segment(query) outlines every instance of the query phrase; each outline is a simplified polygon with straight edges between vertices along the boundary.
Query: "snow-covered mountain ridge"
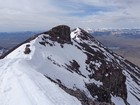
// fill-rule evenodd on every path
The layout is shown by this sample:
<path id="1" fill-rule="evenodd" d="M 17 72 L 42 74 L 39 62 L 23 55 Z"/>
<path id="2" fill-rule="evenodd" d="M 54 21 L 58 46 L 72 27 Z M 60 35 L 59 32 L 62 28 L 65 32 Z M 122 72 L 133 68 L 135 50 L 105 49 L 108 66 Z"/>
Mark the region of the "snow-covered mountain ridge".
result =
<path id="1" fill-rule="evenodd" d="M 49 31 L 38 35 L 15 48 L 12 52 L 8 52 L 7 56 L 3 56 L 4 59 L 0 60 L 0 95 L 0 105 L 17 105 L 20 103 L 24 105 L 87 105 L 105 105 L 109 104 L 122 105 L 140 105 L 140 69 L 122 57 L 117 55 L 107 48 L 105 47 L 93 37 L 82 29 L 78 28 L 70 32 L 70 27 L 62 25 L 63 26 L 54 27 Z"/>

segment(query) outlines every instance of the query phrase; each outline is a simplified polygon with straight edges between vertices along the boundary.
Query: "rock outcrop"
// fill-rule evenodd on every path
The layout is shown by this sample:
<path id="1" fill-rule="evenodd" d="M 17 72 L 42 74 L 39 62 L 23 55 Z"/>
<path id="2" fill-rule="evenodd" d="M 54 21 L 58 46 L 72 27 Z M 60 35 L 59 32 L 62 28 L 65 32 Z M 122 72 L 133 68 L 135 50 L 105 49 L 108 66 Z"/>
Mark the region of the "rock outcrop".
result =
<path id="1" fill-rule="evenodd" d="M 61 25 L 53 28 L 49 31 L 48 30 L 48 34 L 52 37 L 50 38 L 54 41 L 56 41 L 62 44 L 67 43 L 71 41 L 70 34 L 70 27 L 65 25 Z"/>
<path id="2" fill-rule="evenodd" d="M 29 47 L 30 47 L 30 45 L 26 45 L 24 53 L 27 54 L 29 54 L 31 51 Z"/>

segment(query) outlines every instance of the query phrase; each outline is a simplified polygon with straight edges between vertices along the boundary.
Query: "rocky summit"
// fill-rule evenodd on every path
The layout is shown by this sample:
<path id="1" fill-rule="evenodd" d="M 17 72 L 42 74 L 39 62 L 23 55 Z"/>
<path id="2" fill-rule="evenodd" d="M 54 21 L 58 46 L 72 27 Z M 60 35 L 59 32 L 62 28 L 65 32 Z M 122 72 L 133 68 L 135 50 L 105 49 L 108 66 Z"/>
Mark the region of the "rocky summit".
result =
<path id="1" fill-rule="evenodd" d="M 48 31 L 34 36 L 21 44 L 12 49 L 0 59 L 0 82 L 1 80 L 0 89 L 0 105 L 18 105 L 21 103 L 20 105 L 140 105 L 140 68 L 136 66 L 121 56 L 118 55 L 110 50 L 88 33 L 82 29 L 78 28 L 71 30 L 69 26 L 64 25 L 60 25 L 55 27 Z"/>
<path id="2" fill-rule="evenodd" d="M 48 32 L 48 33 L 51 37 L 51 39 L 58 42 L 63 44 L 67 42 L 70 42 L 71 41 L 70 34 L 70 27 L 65 25 L 61 25 L 53 28 L 49 31 Z"/>

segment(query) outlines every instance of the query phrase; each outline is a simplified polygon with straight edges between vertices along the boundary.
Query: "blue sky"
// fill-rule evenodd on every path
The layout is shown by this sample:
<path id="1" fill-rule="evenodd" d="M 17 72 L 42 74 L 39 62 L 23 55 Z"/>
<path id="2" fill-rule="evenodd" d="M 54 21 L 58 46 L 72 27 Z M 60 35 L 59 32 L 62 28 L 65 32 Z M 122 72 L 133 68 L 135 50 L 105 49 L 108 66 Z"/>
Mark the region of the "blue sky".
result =
<path id="1" fill-rule="evenodd" d="M 90 28 L 140 28 L 140 0 L 76 0 L 37 0 L 4 0 L 0 0 L 0 32 L 7 31 L 25 31 L 29 30 L 34 31 L 43 30 L 47 30 L 52 27 L 61 24 L 65 24 L 70 26 L 73 28 L 78 27 L 85 28 L 89 27 Z"/>

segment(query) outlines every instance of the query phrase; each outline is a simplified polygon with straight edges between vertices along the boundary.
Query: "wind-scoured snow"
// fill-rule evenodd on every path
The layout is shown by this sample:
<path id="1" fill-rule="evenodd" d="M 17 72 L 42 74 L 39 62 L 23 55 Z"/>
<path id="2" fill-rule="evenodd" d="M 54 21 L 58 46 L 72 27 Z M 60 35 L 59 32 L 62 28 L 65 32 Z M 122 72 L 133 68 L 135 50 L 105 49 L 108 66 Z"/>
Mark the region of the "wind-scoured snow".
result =
<path id="1" fill-rule="evenodd" d="M 89 72 L 84 69 L 86 69 L 86 65 L 85 62 L 87 58 L 86 54 L 80 51 L 82 50 L 77 49 L 77 47 L 67 44 L 64 44 L 62 49 L 60 45 L 60 44 L 56 42 L 52 42 L 48 40 L 49 42 L 50 43 L 54 45 L 53 47 L 48 45 L 46 46 L 42 46 L 42 45 L 38 43 L 41 42 L 44 35 L 45 34 L 43 34 L 39 36 L 34 40 L 29 43 L 28 43 L 24 44 L 17 49 L 13 52 L 9 54 L 6 58 L 9 59 L 19 58 L 25 60 L 30 67 L 35 70 L 43 74 L 44 75 L 48 76 L 54 80 L 60 79 L 58 80 L 63 81 L 63 85 L 71 89 L 77 88 L 85 92 L 88 92 L 88 97 L 92 97 L 89 93 L 85 85 L 85 83 L 89 83 L 93 82 L 99 86 L 103 84 L 102 83 L 93 79 L 91 80 L 88 75 L 89 75 Z M 77 61 L 80 65 L 80 66 L 79 70 L 81 75 L 78 74 L 74 72 L 72 73 L 66 69 L 66 65 L 64 64 L 69 64 L 69 61 L 73 61 L 73 60 Z M 25 48 L 27 44 L 30 44 L 31 53 L 26 55 L 23 53 Z M 76 34 L 78 35 L 81 33 L 79 28 L 77 28 Z M 99 62 L 100 63 L 93 63 L 98 66 L 97 67 L 97 68 L 100 67 L 101 63 Z M 77 45 L 77 44 L 74 40 L 72 44 Z M 49 35 L 45 35 L 46 37 Z M 81 76 L 82 75 L 84 76 Z"/>
<path id="2" fill-rule="evenodd" d="M 140 89 L 140 85 L 136 84 L 132 78 L 131 77 L 129 73 L 125 71 L 124 70 L 124 74 L 128 77 L 127 78 L 126 82 L 128 91 L 128 96 L 127 100 L 130 105 L 139 105 L 140 103 L 140 99 L 139 101 L 136 97 L 140 98 L 140 91 L 139 93 Z M 134 99 L 134 97 L 135 97 L 135 98 Z"/>
<path id="3" fill-rule="evenodd" d="M 71 35 L 70 35 L 72 39 L 75 38 L 78 40 L 79 39 L 81 39 L 77 37 L 81 34 L 81 32 L 79 28 L 76 28 L 72 33 L 71 31 Z"/>
<path id="4" fill-rule="evenodd" d="M 0 61 L 0 101 L 0 105 L 81 105 L 81 104 L 75 97 L 71 96 L 65 92 L 63 90 L 46 78 L 40 73 L 31 68 L 25 61 L 24 59 L 5 59 Z"/>
<path id="5" fill-rule="evenodd" d="M 122 98 L 113 96 L 111 98 L 112 102 L 113 102 L 117 105 L 125 105 L 124 100 L 123 102 Z M 134 103 L 134 105 L 135 105 L 135 104 Z"/>
<path id="6" fill-rule="evenodd" d="M 25 60 L 25 62 L 35 70 L 42 73 L 44 75 L 48 76 L 54 80 L 58 79 L 63 81 L 64 85 L 72 89 L 76 87 L 86 92 L 87 91 L 88 91 L 85 85 L 85 83 L 90 83 L 90 80 L 88 76 L 89 72 L 85 71 L 86 67 L 85 61 L 86 59 L 86 55 L 75 47 L 71 46 L 72 45 L 65 44 L 63 48 L 61 48 L 60 44 L 56 42 L 54 42 L 55 46 L 51 47 L 52 46 L 46 46 L 46 47 L 39 44 L 43 35 L 40 35 L 40 36 L 30 43 L 31 52 L 28 56 L 23 53 L 25 48 L 26 44 L 25 44 L 21 46 L 5 58 L 10 59 L 16 56 L 16 58 L 21 58 Z M 81 74 L 82 74 L 86 77 L 83 77 L 74 72 L 72 73 L 66 69 L 66 65 L 64 64 L 69 64 L 69 61 L 73 61 L 71 60 L 75 60 L 80 64 L 80 68 Z M 54 63 L 54 62 L 57 64 L 56 66 Z M 89 93 L 89 97 L 91 97 L 90 95 Z"/>

